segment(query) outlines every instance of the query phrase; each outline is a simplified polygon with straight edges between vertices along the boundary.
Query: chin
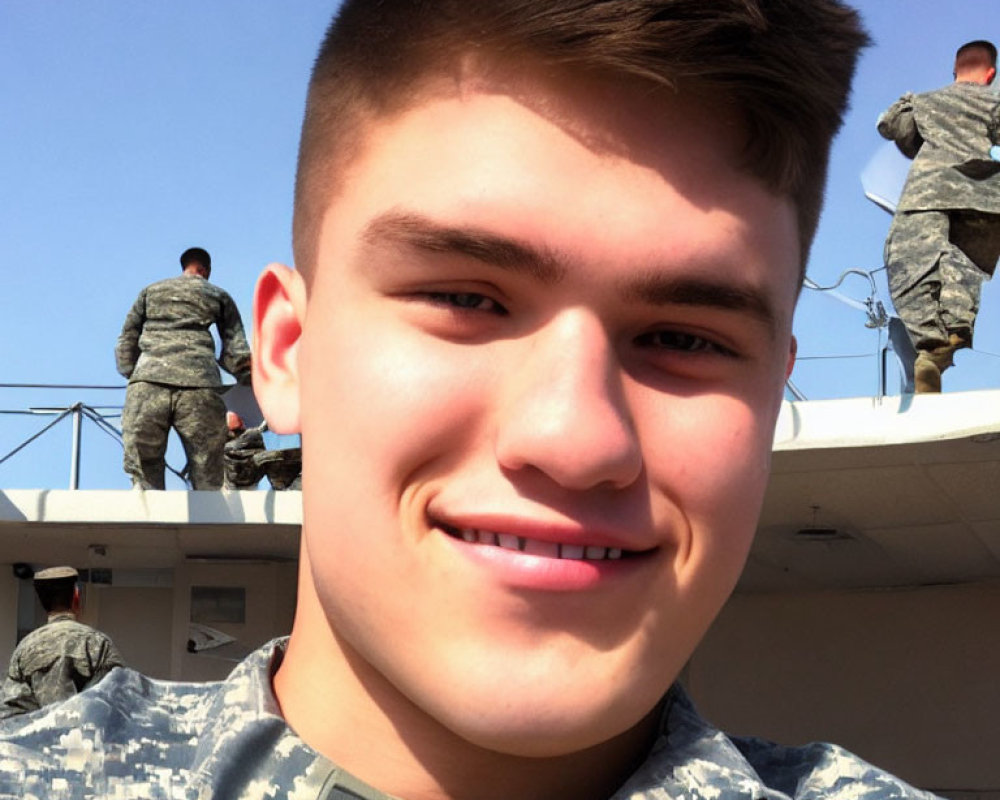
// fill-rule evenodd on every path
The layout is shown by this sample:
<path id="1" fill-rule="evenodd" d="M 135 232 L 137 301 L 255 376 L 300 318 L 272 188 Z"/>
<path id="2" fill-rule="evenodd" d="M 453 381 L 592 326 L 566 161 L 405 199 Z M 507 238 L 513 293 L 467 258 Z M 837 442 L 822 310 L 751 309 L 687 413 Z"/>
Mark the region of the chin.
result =
<path id="1" fill-rule="evenodd" d="M 516 707 L 498 707 L 517 690 L 511 687 L 502 693 L 493 692 L 497 704 L 485 709 L 468 708 L 468 713 L 451 715 L 441 721 L 455 734 L 476 747 L 514 757 L 529 758 L 555 758 L 570 755 L 596 747 L 625 733 L 640 724 L 656 706 L 666 690 L 656 692 L 648 703 L 636 703 L 636 691 L 624 692 L 619 697 L 593 698 L 587 703 L 566 698 L 564 703 L 553 705 L 551 696 L 536 699 L 521 697 Z"/>

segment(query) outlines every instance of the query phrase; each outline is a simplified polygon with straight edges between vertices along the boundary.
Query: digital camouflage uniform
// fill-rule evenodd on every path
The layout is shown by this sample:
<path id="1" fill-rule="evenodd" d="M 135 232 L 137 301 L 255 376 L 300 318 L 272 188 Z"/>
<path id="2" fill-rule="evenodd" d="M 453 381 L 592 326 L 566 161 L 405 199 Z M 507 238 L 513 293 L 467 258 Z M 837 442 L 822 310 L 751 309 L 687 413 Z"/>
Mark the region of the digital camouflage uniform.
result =
<path id="1" fill-rule="evenodd" d="M 283 642 L 272 642 L 251 655 L 222 683 L 182 684 L 150 680 L 129 669 L 116 670 L 104 682 L 67 702 L 30 717 L 0 725 L 0 796 L 73 800 L 88 798 L 163 798 L 249 800 L 277 799 L 386 800 L 386 796 L 341 770 L 303 742 L 283 721 L 270 682 L 283 654 Z M 676 686 L 667 698 L 661 732 L 644 762 L 611 800 L 763 800 L 875 800 L 932 798 L 835 746 L 820 743 L 791 749 L 754 739 L 728 737 L 701 719 L 682 690 Z"/>
<path id="2" fill-rule="evenodd" d="M 163 489 L 168 428 L 174 427 L 184 444 L 193 488 L 209 490 L 223 487 L 223 449 L 226 441 L 225 406 L 220 393 L 221 382 L 219 366 L 244 381 L 249 377 L 250 353 L 240 315 L 229 294 L 200 276 L 183 274 L 143 288 L 127 316 L 115 348 L 118 371 L 129 380 L 122 417 L 125 472 L 131 476 L 134 484 L 146 489 Z M 215 323 L 223 347 L 216 362 L 215 343 L 209 328 Z"/>
<path id="3" fill-rule="evenodd" d="M 971 83 L 956 83 L 929 93 L 904 95 L 878 118 L 878 131 L 884 138 L 892 140 L 903 154 L 914 159 L 884 248 L 892 300 L 917 350 L 929 351 L 948 345 L 971 346 L 982 281 L 991 277 L 1000 252 L 1000 163 L 989 159 L 990 146 L 998 141 L 1000 122 L 1000 97 L 991 88 Z"/>
<path id="4" fill-rule="evenodd" d="M 73 613 L 68 611 L 51 614 L 46 624 L 26 636 L 18 645 L 12 655 L 3 689 L 0 718 L 33 711 L 73 696 L 88 686 L 99 681 L 114 668 L 123 666 L 124 662 L 110 638 L 105 634 L 77 621 Z"/>

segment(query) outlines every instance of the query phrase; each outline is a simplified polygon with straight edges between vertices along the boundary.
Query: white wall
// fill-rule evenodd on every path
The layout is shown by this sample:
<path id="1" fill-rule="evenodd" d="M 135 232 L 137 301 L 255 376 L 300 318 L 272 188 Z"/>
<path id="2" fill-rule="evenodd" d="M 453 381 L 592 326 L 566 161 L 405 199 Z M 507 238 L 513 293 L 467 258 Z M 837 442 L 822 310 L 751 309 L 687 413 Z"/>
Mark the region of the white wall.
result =
<path id="1" fill-rule="evenodd" d="M 175 571 L 174 644 L 171 677 L 184 680 L 215 680 L 224 678 L 243 655 L 276 636 L 287 635 L 291 628 L 296 587 L 296 565 L 289 562 L 189 561 Z M 237 641 L 223 647 L 194 654 L 186 650 L 188 624 L 190 620 L 190 599 L 192 586 L 242 587 L 246 589 L 245 623 L 210 623 L 211 627 L 235 637 Z"/>
<path id="2" fill-rule="evenodd" d="M 921 787 L 962 798 L 1000 798 L 1000 759 L 996 758 L 1000 707 L 1000 584 L 928 587 L 902 590 L 746 595 L 733 597 L 691 661 L 685 677 L 701 713 L 727 731 L 761 736 L 786 743 L 831 740 Z"/>
<path id="3" fill-rule="evenodd" d="M 88 601 L 93 597 L 98 598 L 99 612 L 95 619 L 85 621 L 109 635 L 115 643 L 127 665 L 151 677 L 167 679 L 170 660 L 170 637 L 164 634 L 170 630 L 173 605 L 173 589 L 166 587 L 88 586 Z"/>

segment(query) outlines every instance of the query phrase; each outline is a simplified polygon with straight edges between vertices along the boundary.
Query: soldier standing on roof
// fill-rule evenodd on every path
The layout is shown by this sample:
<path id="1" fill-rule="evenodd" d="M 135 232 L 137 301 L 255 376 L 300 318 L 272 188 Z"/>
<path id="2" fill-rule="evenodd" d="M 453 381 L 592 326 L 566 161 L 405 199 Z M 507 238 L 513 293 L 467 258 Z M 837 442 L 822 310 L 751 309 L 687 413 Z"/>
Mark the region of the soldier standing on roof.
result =
<path id="1" fill-rule="evenodd" d="M 124 666 L 123 660 L 111 639 L 105 634 L 77 621 L 80 602 L 79 590 L 76 584 L 78 573 L 73 567 L 63 566 L 42 570 L 34 575 L 34 587 L 41 603 L 48 615 L 47 623 L 29 634 L 19 643 L 12 655 L 3 689 L 0 718 L 30 712 L 47 705 L 65 700 L 100 680 L 115 667 Z"/>
<path id="2" fill-rule="evenodd" d="M 1000 251 L 1000 161 L 990 158 L 1000 140 L 1000 97 L 988 87 L 995 79 L 997 51 L 992 43 L 980 40 L 964 44 L 956 53 L 953 85 L 922 94 L 905 94 L 878 119 L 878 131 L 884 138 L 894 141 L 901 152 L 914 160 L 884 247 L 892 300 L 918 353 L 915 365 L 916 392 L 940 392 L 942 372 L 953 364 L 952 357 L 957 348 L 971 347 L 982 282 L 993 274 Z"/>
<path id="3" fill-rule="evenodd" d="M 131 476 L 134 488 L 164 489 L 165 453 L 170 426 L 178 432 L 187 456 L 192 486 L 197 490 L 220 490 L 224 479 L 223 450 L 227 436 L 219 366 L 246 383 L 250 377 L 250 351 L 238 309 L 228 293 L 208 281 L 211 271 L 211 258 L 203 248 L 189 248 L 181 256 L 182 275 L 144 287 L 128 314 L 115 348 L 118 371 L 129 380 L 122 417 L 125 472 Z M 216 361 L 215 343 L 209 329 L 215 323 L 223 346 Z"/>

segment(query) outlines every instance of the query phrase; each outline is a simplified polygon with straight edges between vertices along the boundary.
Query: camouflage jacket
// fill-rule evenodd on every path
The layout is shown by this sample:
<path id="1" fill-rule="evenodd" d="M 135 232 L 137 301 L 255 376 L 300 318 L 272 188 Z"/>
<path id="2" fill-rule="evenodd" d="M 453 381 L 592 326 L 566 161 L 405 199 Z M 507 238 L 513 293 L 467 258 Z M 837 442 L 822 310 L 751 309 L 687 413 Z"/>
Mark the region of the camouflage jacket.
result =
<path id="1" fill-rule="evenodd" d="M 1000 142 L 1000 96 L 990 88 L 970 83 L 955 83 L 941 89 L 921 94 L 905 94 L 880 116 L 877 125 L 879 133 L 885 138 L 894 141 L 901 152 L 914 160 L 896 211 L 967 209 L 1000 214 L 1000 162 L 991 160 L 989 153 L 991 146 Z"/>
<path id="2" fill-rule="evenodd" d="M 357 780 L 311 749 L 283 722 L 270 682 L 283 654 L 283 642 L 277 640 L 250 655 L 223 683 L 185 684 L 151 680 L 130 669 L 115 670 L 103 682 L 64 703 L 0 725 L 0 797 L 33 797 L 60 800 L 150 798 L 257 800 L 387 800 L 385 795 Z M 710 800 L 874 800 L 931 798 L 837 747 L 822 743 L 791 749 L 752 739 L 731 739 L 701 719 L 682 690 L 676 686 L 669 695 L 660 735 L 641 767 L 611 800 L 666 800 L 671 797 Z"/>
<path id="3" fill-rule="evenodd" d="M 113 668 L 123 666 L 124 662 L 110 638 L 105 634 L 77 621 L 71 612 L 52 614 L 46 624 L 27 635 L 18 645 L 12 655 L 0 703 L 0 718 L 37 710 L 41 707 L 67 699 L 100 680 Z"/>
<path id="4" fill-rule="evenodd" d="M 118 372 L 132 381 L 146 381 L 181 387 L 216 387 L 221 385 L 219 366 L 239 378 L 246 376 L 250 368 L 250 351 L 238 309 L 228 293 L 201 277 L 183 274 L 151 285 L 143 289 L 127 315 L 115 348 Z M 215 342 L 209 329 L 215 323 L 223 347 L 217 361 L 215 354 Z"/>

